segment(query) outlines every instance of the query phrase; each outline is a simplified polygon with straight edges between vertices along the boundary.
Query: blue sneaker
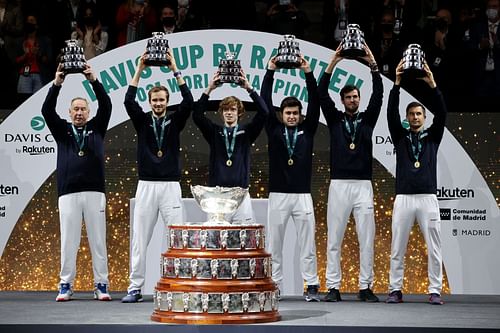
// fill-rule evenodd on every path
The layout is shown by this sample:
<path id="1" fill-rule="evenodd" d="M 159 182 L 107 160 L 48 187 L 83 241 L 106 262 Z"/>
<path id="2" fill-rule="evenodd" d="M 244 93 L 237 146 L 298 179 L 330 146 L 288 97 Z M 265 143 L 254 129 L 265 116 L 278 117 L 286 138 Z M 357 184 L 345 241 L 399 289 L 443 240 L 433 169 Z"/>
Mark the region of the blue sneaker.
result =
<path id="1" fill-rule="evenodd" d="M 71 300 L 73 293 L 70 283 L 62 283 L 60 284 L 59 293 L 57 297 L 56 296 L 56 301 L 58 302 L 62 302 Z"/>
<path id="2" fill-rule="evenodd" d="M 102 301 L 110 301 L 112 300 L 108 292 L 107 288 L 107 284 L 99 283 L 98 282 L 95 286 L 94 293 L 94 299 L 96 299 Z"/>
<path id="3" fill-rule="evenodd" d="M 141 290 L 130 290 L 127 295 L 122 298 L 122 303 L 132 303 L 143 302 L 143 298 L 141 292 Z"/>

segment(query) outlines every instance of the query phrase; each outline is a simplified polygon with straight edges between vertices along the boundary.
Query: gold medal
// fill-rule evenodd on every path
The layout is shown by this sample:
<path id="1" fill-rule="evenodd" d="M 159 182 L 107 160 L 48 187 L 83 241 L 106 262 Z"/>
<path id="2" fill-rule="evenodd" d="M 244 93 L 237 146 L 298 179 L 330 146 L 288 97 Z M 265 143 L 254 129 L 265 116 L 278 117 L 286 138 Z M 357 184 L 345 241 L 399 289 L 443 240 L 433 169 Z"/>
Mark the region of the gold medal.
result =
<path id="1" fill-rule="evenodd" d="M 355 149 L 355 144 L 353 143 L 352 142 L 349 146 L 350 149 L 353 150 Z"/>
<path id="2" fill-rule="evenodd" d="M 232 166 L 232 162 L 229 158 L 226 162 L 226 164 L 229 168 L 230 167 Z"/>
<path id="3" fill-rule="evenodd" d="M 84 152 L 83 151 L 79 151 L 78 154 L 78 156 L 82 157 L 83 155 L 84 157 Z"/>
<path id="4" fill-rule="evenodd" d="M 418 161 L 417 160 L 414 164 L 415 168 L 419 168 L 420 166 L 420 162 Z"/>
<path id="5" fill-rule="evenodd" d="M 291 166 L 294 164 L 293 158 L 292 160 L 291 157 L 288 161 L 288 165 Z"/>
<path id="6" fill-rule="evenodd" d="M 158 150 L 157 155 L 160 159 L 163 155 L 163 152 L 160 150 Z"/>

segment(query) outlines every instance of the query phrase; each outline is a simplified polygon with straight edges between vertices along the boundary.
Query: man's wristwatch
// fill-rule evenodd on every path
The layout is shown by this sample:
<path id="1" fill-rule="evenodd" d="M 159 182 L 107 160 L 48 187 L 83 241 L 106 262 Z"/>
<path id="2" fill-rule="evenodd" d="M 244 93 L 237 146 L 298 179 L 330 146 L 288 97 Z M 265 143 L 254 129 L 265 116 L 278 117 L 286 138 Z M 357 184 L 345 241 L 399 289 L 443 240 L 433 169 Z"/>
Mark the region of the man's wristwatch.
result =
<path id="1" fill-rule="evenodd" d="M 182 72 L 181 71 L 177 71 L 173 73 L 173 76 L 177 79 L 181 77 L 182 76 Z"/>

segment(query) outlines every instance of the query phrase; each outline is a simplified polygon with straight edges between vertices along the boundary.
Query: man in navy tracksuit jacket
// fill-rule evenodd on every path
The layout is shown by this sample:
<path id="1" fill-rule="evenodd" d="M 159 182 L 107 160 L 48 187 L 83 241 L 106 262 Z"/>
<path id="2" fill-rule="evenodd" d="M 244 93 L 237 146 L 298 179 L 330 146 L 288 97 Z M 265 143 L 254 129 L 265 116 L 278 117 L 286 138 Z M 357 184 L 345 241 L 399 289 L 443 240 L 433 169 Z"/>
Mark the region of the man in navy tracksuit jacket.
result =
<path id="1" fill-rule="evenodd" d="M 359 298 L 362 301 L 378 302 L 378 298 L 370 291 L 374 280 L 373 262 L 375 226 L 374 216 L 372 178 L 372 134 L 380 113 L 383 95 L 383 89 L 382 80 L 372 53 L 365 43 L 366 55 L 360 58 L 369 64 L 372 76 L 372 93 L 366 112 L 359 112 L 360 92 L 357 87 L 348 85 L 340 90 L 341 101 L 345 108 L 345 112 L 338 110 L 328 92 L 328 88 L 334 67 L 343 59 L 340 55 L 340 46 L 335 52 L 331 61 L 321 79 L 318 86 L 322 110 L 330 131 L 330 174 L 331 180 L 329 189 L 327 219 L 328 230 L 326 283 L 329 291 L 324 301 L 341 301 L 340 290 L 342 277 L 341 268 L 341 249 L 345 230 L 351 211 L 354 216 L 360 249 Z"/>
<path id="2" fill-rule="evenodd" d="M 241 87 L 248 92 L 258 111 L 249 124 L 240 124 L 239 120 L 245 111 L 243 104 L 239 99 L 233 96 L 226 97 L 220 102 L 218 111 L 221 115 L 224 125 L 220 126 L 208 119 L 204 114 L 207 108 L 210 93 L 217 88 L 218 74 L 216 73 L 207 88 L 198 101 L 193 114 L 193 120 L 199 128 L 210 147 L 209 166 L 209 186 L 235 187 L 248 188 L 249 184 L 250 162 L 250 153 L 251 145 L 257 138 L 264 126 L 268 113 L 268 108 L 262 99 L 251 86 L 243 73 Z M 249 194 L 247 195 L 236 212 L 225 217 L 228 220 L 248 223 L 254 221 L 254 217 Z"/>
<path id="3" fill-rule="evenodd" d="M 91 251 L 95 284 L 94 297 L 100 300 L 111 300 L 108 290 L 109 281 L 108 276 L 106 240 L 106 209 L 104 163 L 104 140 L 111 114 L 112 105 L 109 97 L 88 64 L 83 73 L 90 83 L 97 99 L 98 107 L 95 117 L 89 120 L 91 111 L 88 101 L 82 97 L 77 97 L 72 100 L 69 112 L 71 122 L 61 119 L 56 110 L 57 99 L 65 79 L 61 64 L 59 65 L 52 85 L 42 106 L 42 114 L 57 144 L 58 151 L 57 158 L 57 186 L 59 199 L 58 204 L 60 220 L 61 244 L 61 267 L 59 293 L 55 301 L 69 301 L 73 293 L 72 286 L 76 272 L 76 259 L 80 242 L 82 217 L 85 222 L 88 240 Z"/>
<path id="4" fill-rule="evenodd" d="M 442 262 L 440 228 L 440 214 L 438 202 L 436 195 L 437 183 L 437 153 L 444 131 L 446 116 L 446 108 L 443 97 L 434 80 L 433 75 L 426 63 L 424 67 L 426 75 L 423 79 L 432 90 L 434 102 L 433 108 L 434 116 L 432 126 L 424 128 L 426 113 L 424 106 L 417 102 L 410 103 L 406 109 L 406 115 L 410 128 L 406 129 L 402 126 L 399 111 L 399 98 L 401 78 L 403 73 L 403 64 L 401 61 L 396 70 L 396 77 L 394 85 L 389 97 L 387 116 L 389 129 L 396 152 L 396 197 L 394 203 L 392 219 L 392 236 L 389 287 L 389 294 L 386 303 L 399 303 L 403 301 L 402 289 L 404 270 L 404 261 L 409 235 L 416 219 L 426 242 L 428 255 L 429 303 L 438 305 L 443 304 L 440 294 L 442 287 Z"/>
<path id="5" fill-rule="evenodd" d="M 192 109 L 193 99 L 192 95 L 176 65 L 175 58 L 168 52 L 167 57 L 170 62 L 169 68 L 173 73 L 183 98 L 177 111 L 167 116 L 166 112 L 170 94 L 165 86 L 156 86 L 147 91 L 152 112 L 145 113 L 135 99 L 141 74 L 146 67 L 144 54 L 140 59 L 136 71 L 126 94 L 124 105 L 137 133 L 137 154 L 139 179 L 135 199 L 131 261 L 130 283 L 128 289 L 128 294 L 122 298 L 122 302 L 127 303 L 142 302 L 141 290 L 145 282 L 146 258 L 147 248 L 159 215 L 166 225 L 184 223 L 184 213 L 180 183 L 181 171 L 179 157 L 180 133 L 184 127 Z"/>
<path id="6" fill-rule="evenodd" d="M 312 161 L 314 138 L 318 125 L 320 109 L 316 80 L 308 62 L 305 58 L 301 57 L 301 68 L 304 72 L 308 94 L 308 106 L 305 120 L 301 114 L 302 104 L 296 97 L 286 97 L 281 103 L 279 114 L 274 111 L 272 99 L 272 90 L 276 66 L 274 57 L 269 62 L 267 71 L 263 81 L 261 94 L 271 112 L 265 126 L 268 137 L 269 174 L 268 227 L 269 248 L 272 256 L 272 276 L 275 283 L 282 289 L 283 241 L 288 221 L 291 216 L 296 227 L 300 256 L 302 276 L 307 285 L 306 301 L 319 301 L 319 280 L 317 274 L 317 264 L 315 240 L 315 218 L 311 190 Z"/>

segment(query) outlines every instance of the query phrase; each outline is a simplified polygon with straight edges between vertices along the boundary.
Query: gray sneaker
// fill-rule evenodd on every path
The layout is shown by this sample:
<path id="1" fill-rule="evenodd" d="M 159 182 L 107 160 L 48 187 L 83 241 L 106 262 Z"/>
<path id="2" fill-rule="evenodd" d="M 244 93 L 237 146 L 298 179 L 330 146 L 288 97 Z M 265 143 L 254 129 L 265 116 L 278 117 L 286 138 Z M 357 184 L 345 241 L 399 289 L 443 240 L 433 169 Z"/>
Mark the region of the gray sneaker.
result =
<path id="1" fill-rule="evenodd" d="M 308 302 L 318 302 L 320 301 L 319 290 L 319 286 L 315 285 L 308 285 L 307 288 L 305 299 Z"/>

